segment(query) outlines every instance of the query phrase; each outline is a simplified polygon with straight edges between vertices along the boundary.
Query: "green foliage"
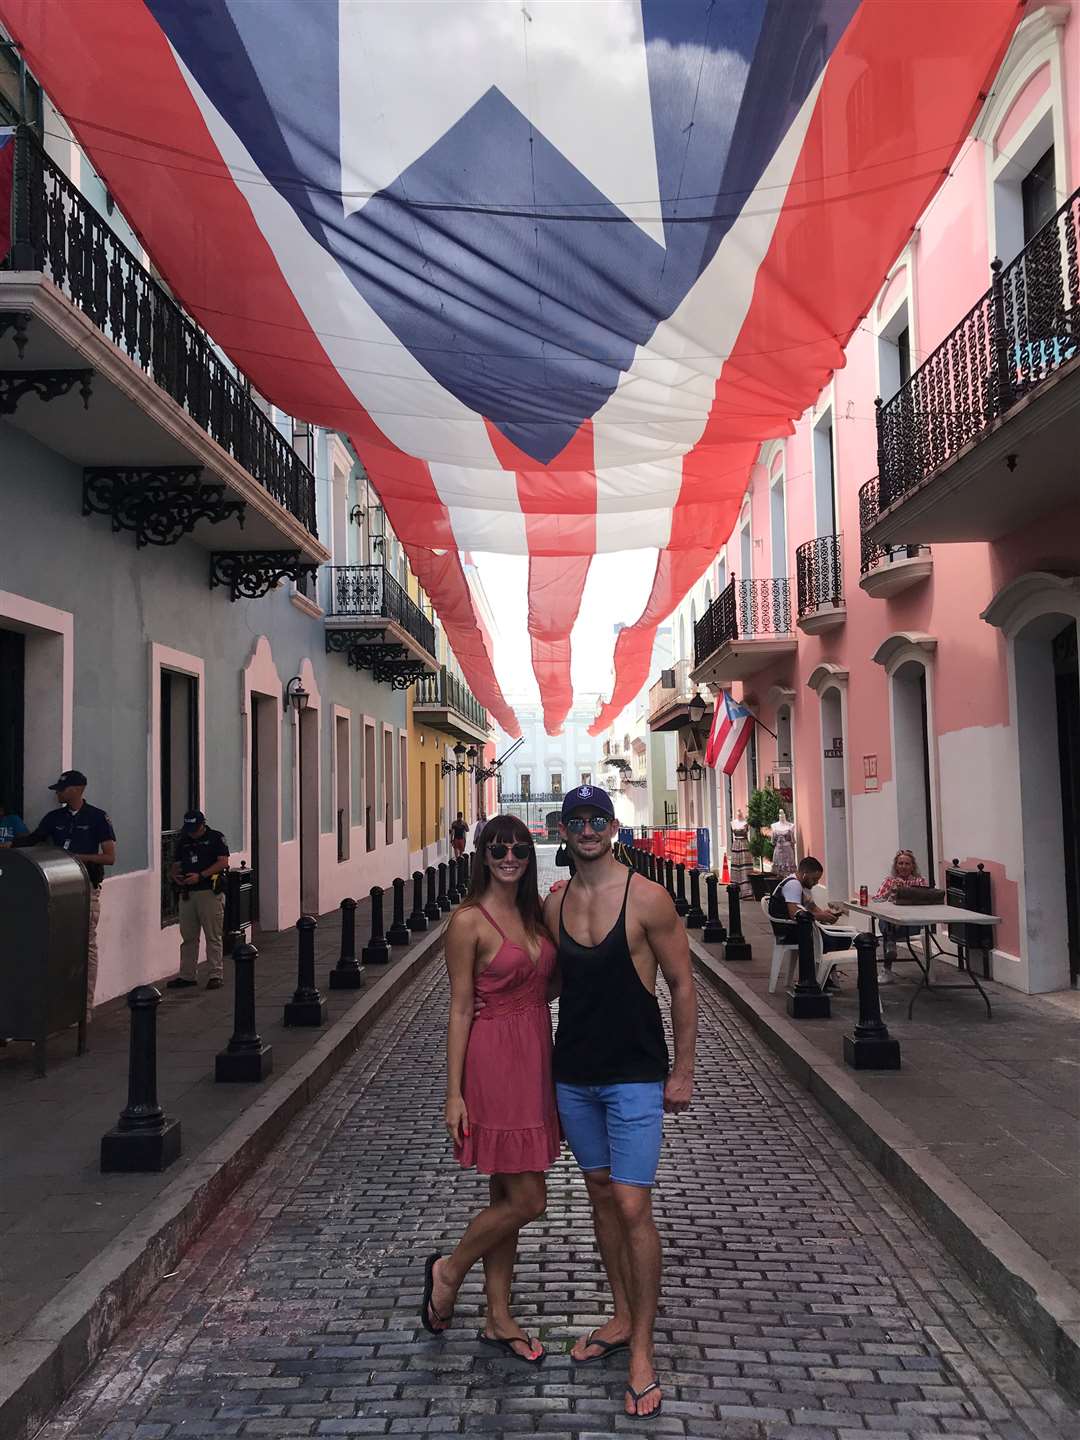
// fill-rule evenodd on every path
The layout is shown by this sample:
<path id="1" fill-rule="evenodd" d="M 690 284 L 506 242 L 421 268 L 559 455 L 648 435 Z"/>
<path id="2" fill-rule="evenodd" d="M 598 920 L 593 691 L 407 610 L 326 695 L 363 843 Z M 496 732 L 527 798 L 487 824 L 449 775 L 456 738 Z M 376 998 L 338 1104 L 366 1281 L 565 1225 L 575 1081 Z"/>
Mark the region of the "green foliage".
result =
<path id="1" fill-rule="evenodd" d="M 748 847 L 760 869 L 764 859 L 772 859 L 773 847 L 771 840 L 762 833 L 763 828 L 769 826 L 779 818 L 781 803 L 779 795 L 775 790 L 759 788 L 752 792 L 747 806 L 748 834 Z"/>

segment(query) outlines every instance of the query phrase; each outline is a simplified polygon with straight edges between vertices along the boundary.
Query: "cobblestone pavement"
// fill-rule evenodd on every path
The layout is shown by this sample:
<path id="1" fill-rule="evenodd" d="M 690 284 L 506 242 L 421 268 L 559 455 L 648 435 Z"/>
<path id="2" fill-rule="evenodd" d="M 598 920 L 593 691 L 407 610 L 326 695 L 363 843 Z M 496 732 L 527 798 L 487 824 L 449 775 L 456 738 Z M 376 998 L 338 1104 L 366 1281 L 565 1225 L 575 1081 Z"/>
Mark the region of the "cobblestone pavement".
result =
<path id="1" fill-rule="evenodd" d="M 1078 1414 L 935 1243 L 713 992 L 703 991 L 698 1097 L 692 1111 L 670 1124 L 656 1201 L 667 1253 L 657 1352 L 666 1391 L 663 1416 L 645 1423 L 620 1415 L 625 1356 L 575 1372 L 565 1355 L 573 1336 L 603 1319 L 602 1282 L 582 1183 L 566 1157 L 551 1172 L 547 1217 L 526 1231 L 519 1262 L 515 1310 L 527 1328 L 541 1333 L 550 1355 L 540 1372 L 480 1350 L 475 1341 L 481 1294 L 478 1274 L 465 1284 L 453 1332 L 435 1340 L 418 1327 L 423 1257 L 454 1238 L 482 1199 L 482 1182 L 455 1171 L 442 1132 L 442 1035 L 447 994 L 442 967 L 436 963 L 380 1021 L 350 1064 L 291 1128 L 261 1170 L 244 1186 L 42 1432 L 41 1440 L 170 1440 L 208 1436 L 491 1435 L 601 1436 L 627 1434 L 845 1440 L 946 1434 L 1020 1440 L 1075 1436 Z"/>

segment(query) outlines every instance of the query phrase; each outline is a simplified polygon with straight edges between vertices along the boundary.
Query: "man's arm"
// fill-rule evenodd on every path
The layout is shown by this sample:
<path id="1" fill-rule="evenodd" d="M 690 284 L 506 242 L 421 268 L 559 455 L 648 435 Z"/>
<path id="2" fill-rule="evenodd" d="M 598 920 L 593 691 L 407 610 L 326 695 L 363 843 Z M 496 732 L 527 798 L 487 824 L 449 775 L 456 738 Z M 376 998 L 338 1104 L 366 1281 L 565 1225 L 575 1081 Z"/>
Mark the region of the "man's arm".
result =
<path id="1" fill-rule="evenodd" d="M 110 866 L 116 863 L 116 841 L 111 839 L 102 841 L 98 853 L 94 854 L 75 854 L 71 857 L 86 865 L 92 864 L 104 866 Z"/>
<path id="2" fill-rule="evenodd" d="M 675 1044 L 675 1060 L 665 1091 L 664 1108 L 676 1114 L 687 1109 L 692 1097 L 697 1028 L 697 1003 L 687 933 L 670 897 L 660 886 L 641 887 L 641 914 L 646 937 L 670 991 L 672 1022 Z"/>
<path id="3" fill-rule="evenodd" d="M 27 831 L 13 837 L 9 843 L 11 848 L 22 848 L 44 843 L 48 841 L 50 837 L 44 828 L 44 821 L 33 831 Z"/>

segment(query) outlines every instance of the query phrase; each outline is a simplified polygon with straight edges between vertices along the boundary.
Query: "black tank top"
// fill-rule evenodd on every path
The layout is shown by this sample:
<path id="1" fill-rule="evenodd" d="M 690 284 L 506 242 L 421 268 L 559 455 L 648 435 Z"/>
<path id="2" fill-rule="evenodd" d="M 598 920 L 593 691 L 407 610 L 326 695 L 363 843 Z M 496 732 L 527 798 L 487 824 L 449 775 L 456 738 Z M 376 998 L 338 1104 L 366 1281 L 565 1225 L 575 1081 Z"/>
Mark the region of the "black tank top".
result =
<path id="1" fill-rule="evenodd" d="M 567 1084 L 600 1085 L 664 1081 L 670 1066 L 658 1001 L 641 982 L 632 960 L 626 933 L 626 909 L 629 886 L 635 872 L 630 872 L 619 917 L 609 934 L 595 947 L 583 946 L 568 933 L 562 916 L 571 881 L 567 885 L 560 908 L 559 951 L 561 990 L 554 1058 L 554 1079 Z"/>

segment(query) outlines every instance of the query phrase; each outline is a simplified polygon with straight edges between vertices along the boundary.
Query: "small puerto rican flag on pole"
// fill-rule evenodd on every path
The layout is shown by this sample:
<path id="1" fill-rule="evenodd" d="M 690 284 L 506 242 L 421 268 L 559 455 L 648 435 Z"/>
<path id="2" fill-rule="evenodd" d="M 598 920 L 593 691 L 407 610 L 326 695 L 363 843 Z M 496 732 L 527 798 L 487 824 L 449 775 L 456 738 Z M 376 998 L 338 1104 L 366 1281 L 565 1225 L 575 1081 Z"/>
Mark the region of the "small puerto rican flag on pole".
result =
<path id="1" fill-rule="evenodd" d="M 716 705 L 713 724 L 706 747 L 706 763 L 728 775 L 733 773 L 749 741 L 755 720 L 749 711 L 732 700 L 728 691 L 722 691 L 721 702 Z"/>

